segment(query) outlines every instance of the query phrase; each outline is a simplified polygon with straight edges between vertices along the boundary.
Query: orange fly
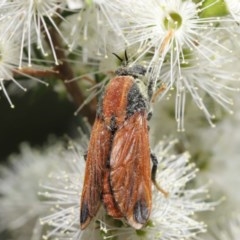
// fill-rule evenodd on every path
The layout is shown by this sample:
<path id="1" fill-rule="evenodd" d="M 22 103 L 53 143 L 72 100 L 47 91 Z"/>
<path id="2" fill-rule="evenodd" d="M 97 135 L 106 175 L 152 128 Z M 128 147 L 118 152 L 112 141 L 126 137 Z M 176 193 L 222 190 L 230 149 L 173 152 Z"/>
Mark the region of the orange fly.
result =
<path id="1" fill-rule="evenodd" d="M 105 207 L 108 215 L 114 218 L 122 218 L 126 220 L 129 225 L 136 229 L 142 228 L 147 222 L 151 212 L 152 203 L 151 180 L 164 195 L 168 194 L 157 185 L 155 179 L 157 168 L 157 159 L 150 151 L 148 128 L 147 120 L 150 118 L 150 102 L 152 95 L 152 83 L 146 86 L 143 79 L 146 73 L 146 69 L 142 66 L 136 65 L 132 67 L 122 67 L 115 72 L 117 76 L 112 79 L 107 86 L 100 100 L 98 107 L 95 121 L 92 130 L 86 161 L 86 165 L 85 176 L 81 200 L 80 221 L 81 229 L 85 229 L 97 212 L 102 202 Z M 153 165 L 151 169 L 151 158 Z M 125 57 L 127 62 L 127 57 L 125 52 Z"/>

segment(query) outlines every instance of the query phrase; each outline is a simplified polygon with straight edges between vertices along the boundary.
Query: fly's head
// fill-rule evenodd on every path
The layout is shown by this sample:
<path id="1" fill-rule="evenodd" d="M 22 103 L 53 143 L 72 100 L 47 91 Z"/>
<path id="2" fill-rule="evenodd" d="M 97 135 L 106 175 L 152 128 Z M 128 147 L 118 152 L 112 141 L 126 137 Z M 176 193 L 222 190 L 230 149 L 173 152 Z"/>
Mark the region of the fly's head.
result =
<path id="1" fill-rule="evenodd" d="M 131 67 L 121 67 L 116 70 L 116 75 L 121 76 L 131 76 L 135 78 L 139 78 L 144 77 L 147 71 L 147 70 L 144 66 L 140 65 L 134 65 Z"/>

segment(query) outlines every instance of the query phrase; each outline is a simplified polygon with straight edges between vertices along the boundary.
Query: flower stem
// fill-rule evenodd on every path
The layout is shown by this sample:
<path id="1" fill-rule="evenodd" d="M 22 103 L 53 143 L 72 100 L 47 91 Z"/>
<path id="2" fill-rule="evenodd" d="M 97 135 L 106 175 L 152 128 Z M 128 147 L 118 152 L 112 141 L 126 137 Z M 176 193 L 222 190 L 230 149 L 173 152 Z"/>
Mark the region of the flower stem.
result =
<path id="1" fill-rule="evenodd" d="M 62 81 L 67 91 L 71 97 L 75 105 L 78 107 L 82 104 L 84 100 L 84 96 L 76 81 L 66 81 L 74 78 L 74 74 L 72 69 L 70 65 L 66 60 L 66 56 L 60 39 L 58 36 L 58 34 L 54 28 L 48 31 L 50 32 L 52 41 L 55 49 L 56 55 L 59 61 L 59 65 L 55 66 L 54 70 L 58 72 L 58 76 Z M 87 116 L 89 122 L 91 123 L 94 121 L 96 110 L 96 105 L 94 100 L 87 104 L 85 105 L 81 111 L 83 115 Z"/>
<path id="2" fill-rule="evenodd" d="M 20 69 L 21 68 L 15 69 L 13 71 L 14 75 L 18 76 L 24 74 L 24 75 L 28 75 L 36 77 L 45 77 L 43 78 L 50 77 L 57 77 L 59 73 L 58 72 L 58 71 L 52 69 L 42 70 L 32 68 L 28 67 L 25 67 Z"/>

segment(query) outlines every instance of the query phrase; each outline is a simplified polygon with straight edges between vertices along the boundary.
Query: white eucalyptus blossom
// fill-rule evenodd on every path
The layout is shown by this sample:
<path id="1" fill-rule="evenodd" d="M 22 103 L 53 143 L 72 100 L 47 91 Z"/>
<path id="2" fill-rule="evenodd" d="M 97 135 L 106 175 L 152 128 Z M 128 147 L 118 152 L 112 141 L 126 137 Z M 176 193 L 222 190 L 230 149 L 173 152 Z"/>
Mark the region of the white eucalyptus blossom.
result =
<path id="1" fill-rule="evenodd" d="M 119 43 L 124 41 L 124 37 L 122 32 L 121 25 L 123 25 L 124 21 L 121 17 L 115 17 L 119 12 L 118 1 L 104 0 L 93 0 L 89 1 L 85 1 L 83 7 L 74 15 L 69 18 L 72 23 L 73 28 L 70 28 L 71 31 L 69 35 L 70 43 L 71 41 L 70 48 L 72 50 L 81 45 L 89 58 L 96 55 L 104 58 L 108 58 L 108 48 L 114 49 L 117 41 L 120 46 L 121 44 Z M 70 27 L 66 25 L 66 27 Z"/>
<path id="2" fill-rule="evenodd" d="M 230 113 L 232 113 L 234 92 L 238 92 L 239 90 L 237 83 L 240 82 L 240 73 L 235 69 L 229 70 L 229 65 L 231 65 L 237 61 L 237 57 L 231 54 L 227 55 L 222 54 L 222 52 L 214 52 L 210 53 L 206 51 L 203 46 L 199 46 L 199 51 L 185 51 L 185 55 L 186 59 L 181 64 L 181 73 L 178 72 L 178 68 L 172 68 L 171 63 L 164 63 L 162 67 L 161 76 L 161 83 L 166 87 L 166 92 L 158 96 L 161 99 L 165 94 L 170 95 L 175 95 L 175 116 L 177 123 L 178 131 L 183 131 L 184 127 L 185 109 L 189 95 L 190 95 L 197 106 L 204 114 L 209 122 L 213 128 L 216 125 L 212 122 L 216 119 L 214 113 L 209 112 L 212 111 L 210 106 L 218 104 Z M 172 87 L 171 83 L 168 82 L 170 78 L 174 79 L 175 85 L 177 87 Z M 210 61 L 205 61 L 207 57 Z"/>
<path id="3" fill-rule="evenodd" d="M 175 49 L 180 57 L 184 45 L 192 48 L 196 47 L 197 32 L 199 22 L 197 6 L 191 1 L 169 0 L 159 1 L 157 0 L 148 2 L 143 0 L 136 3 L 133 8 L 129 8 L 129 22 L 132 24 L 125 27 L 126 37 L 129 45 L 139 44 L 139 48 L 138 53 L 141 55 L 145 54 L 154 49 L 153 57 L 150 63 L 151 66 L 155 61 L 159 61 L 159 65 L 163 61 L 166 55 L 169 50 L 173 51 Z M 157 68 L 161 69 L 161 65 Z M 125 8 L 129 7 L 128 4 Z M 128 13 L 126 9 L 126 14 Z"/>
<path id="4" fill-rule="evenodd" d="M 41 195 L 45 198 L 52 208 L 53 213 L 41 219 L 41 222 L 51 227 L 49 232 L 43 237 L 47 239 L 55 238 L 60 239 L 114 239 L 112 238 L 122 239 L 195 239 L 197 234 L 206 230 L 206 226 L 201 222 L 197 220 L 196 213 L 204 211 L 212 210 L 216 204 L 205 201 L 208 194 L 206 186 L 195 188 L 187 187 L 188 183 L 192 181 L 196 176 L 197 170 L 194 164 L 189 163 L 189 154 L 187 153 L 176 155 L 169 153 L 170 150 L 174 145 L 176 141 L 167 142 L 161 141 L 154 150 L 159 161 L 157 180 L 161 187 L 169 193 L 168 197 L 164 196 L 153 187 L 153 207 L 149 222 L 142 230 L 136 230 L 128 226 L 123 222 L 119 220 L 114 220 L 107 216 L 102 209 L 86 230 L 82 231 L 80 229 L 79 215 L 80 211 L 79 207 L 82 188 L 82 183 L 84 175 L 83 166 L 83 159 L 67 159 L 71 167 L 71 171 L 54 172 L 43 186 L 44 190 Z"/>
<path id="5" fill-rule="evenodd" d="M 7 99 L 12 109 L 13 107 L 14 109 L 14 104 L 12 102 L 8 92 L 8 87 L 5 87 L 5 83 L 7 83 L 9 87 L 13 82 L 17 87 L 23 91 L 27 91 L 27 88 L 20 83 L 20 81 L 18 81 L 17 76 L 20 76 L 24 78 L 29 78 L 38 82 L 40 82 L 46 85 L 48 85 L 48 84 L 39 79 L 29 75 L 26 73 L 20 71 L 18 67 L 19 59 L 20 61 L 19 55 L 20 47 L 18 42 L 16 38 L 7 32 L 5 32 L 7 26 L 7 22 L 0 22 L 0 32 L 4 33 L 0 36 L 0 91 L 4 91 L 3 92 Z M 25 62 L 22 66 L 26 66 Z M 38 66 L 34 66 L 38 68 L 40 67 Z"/>
<path id="6" fill-rule="evenodd" d="M 58 64 L 58 60 L 56 54 L 49 24 L 46 22 L 49 22 L 62 39 L 66 41 L 66 39 L 60 30 L 59 27 L 55 21 L 55 18 L 58 18 L 62 21 L 64 21 L 64 17 L 59 13 L 65 9 L 65 2 L 56 0 L 17 0 L 15 1 L 6 1 L 3 5 L 1 11 L 3 11 L 5 15 L 2 15 L 3 20 L 7 22 L 8 24 L 5 31 L 11 33 L 15 38 L 19 40 L 18 44 L 20 45 L 19 60 L 19 67 L 22 68 L 22 62 L 24 55 L 24 49 L 26 46 L 28 57 L 28 65 L 32 67 L 32 44 L 36 44 L 38 49 L 41 51 L 44 56 L 48 55 L 47 49 L 51 49 L 55 62 L 55 64 Z M 46 41 L 48 41 L 50 47 L 46 46 Z"/>
<path id="7" fill-rule="evenodd" d="M 4 81 L 12 81 L 24 91 L 26 91 L 27 90 L 23 87 L 15 80 L 13 71 L 17 68 L 19 56 L 18 55 L 19 50 L 19 46 L 15 40 L 6 35 L 2 35 L 0 38 L 0 90 L 2 90 L 8 101 L 11 107 L 14 108 L 14 106 L 10 98 L 4 85 Z M 6 27 L 5 26 L 4 24 L 0 24 L 0 30 L 4 31 L 2 30 Z"/>

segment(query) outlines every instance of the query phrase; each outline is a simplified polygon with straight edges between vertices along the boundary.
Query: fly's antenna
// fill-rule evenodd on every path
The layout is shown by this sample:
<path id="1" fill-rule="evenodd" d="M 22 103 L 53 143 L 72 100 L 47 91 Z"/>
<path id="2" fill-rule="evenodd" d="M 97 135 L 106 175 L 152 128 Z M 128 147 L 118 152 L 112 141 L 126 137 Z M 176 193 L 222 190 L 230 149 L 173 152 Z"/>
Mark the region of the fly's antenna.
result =
<path id="1" fill-rule="evenodd" d="M 127 51 L 126 48 L 124 53 L 125 59 L 125 66 L 127 66 L 129 62 L 129 60 L 127 55 Z"/>
<path id="2" fill-rule="evenodd" d="M 111 53 L 116 57 L 117 57 L 118 60 L 122 63 L 123 62 L 123 58 L 122 58 L 118 55 L 115 53 Z"/>
<path id="3" fill-rule="evenodd" d="M 129 61 L 127 53 L 127 50 L 125 50 L 124 53 L 124 59 L 120 57 L 120 56 L 115 53 L 111 53 L 116 57 L 117 57 L 117 58 L 125 68 L 128 64 L 129 62 Z"/>

